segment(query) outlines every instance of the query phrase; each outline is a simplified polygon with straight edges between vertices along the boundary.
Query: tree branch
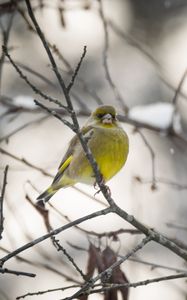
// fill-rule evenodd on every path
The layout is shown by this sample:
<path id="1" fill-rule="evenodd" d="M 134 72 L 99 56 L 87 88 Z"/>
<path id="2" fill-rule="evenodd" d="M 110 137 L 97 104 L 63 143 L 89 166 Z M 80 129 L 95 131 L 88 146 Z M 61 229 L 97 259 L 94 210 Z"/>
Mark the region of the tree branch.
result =
<path id="1" fill-rule="evenodd" d="M 3 204 L 5 195 L 5 191 L 7 183 L 7 175 L 9 166 L 7 165 L 5 168 L 4 173 L 4 177 L 3 181 L 2 190 L 0 198 L 0 239 L 2 239 L 2 233 L 4 228 L 3 227 L 4 222 L 3 209 Z"/>

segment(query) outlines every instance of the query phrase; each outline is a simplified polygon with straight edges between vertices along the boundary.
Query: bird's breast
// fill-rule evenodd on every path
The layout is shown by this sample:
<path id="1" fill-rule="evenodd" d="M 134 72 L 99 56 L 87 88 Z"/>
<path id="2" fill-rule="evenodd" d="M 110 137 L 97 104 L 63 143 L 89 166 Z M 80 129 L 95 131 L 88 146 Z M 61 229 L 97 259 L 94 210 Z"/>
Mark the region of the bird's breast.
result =
<path id="1" fill-rule="evenodd" d="M 122 168 L 126 161 L 129 147 L 128 138 L 126 134 L 122 128 L 110 129 L 100 128 L 102 129 L 95 129 L 89 141 L 88 140 L 88 145 L 98 165 L 100 171 L 105 181 L 109 180 L 111 178 Z M 79 182 L 81 182 L 89 184 L 93 184 L 95 182 L 94 173 L 80 145 L 80 147 L 75 153 L 74 158 L 71 163 L 69 170 L 69 176 L 75 179 Z"/>

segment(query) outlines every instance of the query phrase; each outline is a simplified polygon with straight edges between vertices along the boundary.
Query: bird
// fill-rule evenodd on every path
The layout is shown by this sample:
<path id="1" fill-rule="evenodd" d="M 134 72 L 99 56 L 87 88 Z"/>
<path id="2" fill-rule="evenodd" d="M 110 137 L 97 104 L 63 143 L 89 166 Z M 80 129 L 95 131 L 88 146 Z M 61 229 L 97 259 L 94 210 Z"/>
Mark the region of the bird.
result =
<path id="1" fill-rule="evenodd" d="M 126 162 L 129 150 L 129 140 L 127 135 L 121 126 L 117 118 L 117 114 L 115 108 L 110 105 L 101 105 L 92 112 L 85 124 L 81 129 L 81 132 L 97 164 L 103 180 L 105 183 L 112 178 L 115 174 L 119 172 Z M 37 201 L 38 204 L 43 205 L 60 189 L 75 185 L 77 183 L 82 183 L 95 186 L 96 180 L 92 167 L 87 158 L 77 135 L 75 135 L 71 140 L 68 148 L 60 164 L 56 175 L 52 183 L 43 193 L 38 196 Z"/>

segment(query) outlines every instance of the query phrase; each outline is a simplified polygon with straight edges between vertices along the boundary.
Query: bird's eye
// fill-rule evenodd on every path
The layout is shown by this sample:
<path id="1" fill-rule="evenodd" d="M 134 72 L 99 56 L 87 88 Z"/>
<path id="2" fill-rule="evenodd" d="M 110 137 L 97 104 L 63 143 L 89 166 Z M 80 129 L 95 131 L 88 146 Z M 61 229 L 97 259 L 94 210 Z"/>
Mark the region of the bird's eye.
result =
<path id="1" fill-rule="evenodd" d="M 97 118 L 100 119 L 102 119 L 104 115 L 105 114 L 100 113 L 98 115 L 97 113 Z"/>
<path id="2" fill-rule="evenodd" d="M 108 114 L 105 113 L 99 113 L 95 116 L 99 119 L 101 119 L 106 115 Z M 114 121 L 115 118 L 116 119 L 115 115 L 111 114 L 110 115 Z"/>

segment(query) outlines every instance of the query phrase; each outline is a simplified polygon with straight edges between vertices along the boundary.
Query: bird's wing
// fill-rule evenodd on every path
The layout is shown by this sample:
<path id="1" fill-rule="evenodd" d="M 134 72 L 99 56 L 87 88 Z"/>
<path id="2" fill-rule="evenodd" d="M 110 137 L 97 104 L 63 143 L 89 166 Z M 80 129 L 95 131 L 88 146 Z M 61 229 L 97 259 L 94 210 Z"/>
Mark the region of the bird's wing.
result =
<path id="1" fill-rule="evenodd" d="M 68 167 L 73 158 L 74 151 L 76 147 L 79 142 L 77 135 L 75 135 L 70 142 L 69 146 L 59 166 L 58 171 L 52 183 L 52 185 L 56 184 L 62 176 L 64 172 Z M 90 134 L 88 134 L 92 132 L 92 127 L 90 126 L 86 126 L 81 129 L 81 131 L 84 137 L 87 139 L 88 136 L 90 136 Z"/>

